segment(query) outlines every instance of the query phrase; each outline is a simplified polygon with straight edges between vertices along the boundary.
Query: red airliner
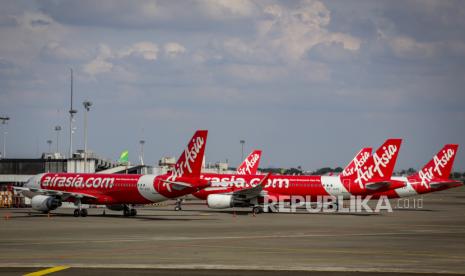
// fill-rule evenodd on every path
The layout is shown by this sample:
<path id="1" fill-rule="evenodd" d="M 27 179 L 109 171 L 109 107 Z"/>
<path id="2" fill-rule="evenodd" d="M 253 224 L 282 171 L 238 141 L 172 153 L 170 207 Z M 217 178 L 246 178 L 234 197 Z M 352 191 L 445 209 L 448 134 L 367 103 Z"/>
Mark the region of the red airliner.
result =
<path id="1" fill-rule="evenodd" d="M 405 187 L 400 188 L 374 194 L 373 197 L 376 198 L 380 196 L 386 196 L 389 198 L 400 198 L 413 196 L 428 193 L 440 191 L 456 187 L 462 186 L 463 182 L 449 178 L 458 149 L 458 144 L 446 144 L 418 173 L 405 177 L 392 177 L 393 180 L 400 181 L 407 183 Z"/>
<path id="2" fill-rule="evenodd" d="M 211 181 L 211 186 L 197 192 L 193 195 L 201 199 L 206 199 L 209 207 L 219 209 L 234 207 L 253 207 L 253 212 L 258 213 L 262 211 L 261 201 L 266 197 L 279 200 L 288 200 L 293 196 L 309 196 L 312 200 L 316 200 L 318 196 L 341 196 L 348 199 L 352 195 L 358 195 L 363 196 L 404 187 L 406 183 L 391 178 L 401 144 L 402 139 L 388 139 L 374 154 L 367 157 L 366 153 L 369 149 L 360 152 L 349 166 L 354 167 L 352 171 L 336 176 L 319 176 L 315 175 L 307 176 L 271 175 L 264 185 L 257 185 L 262 179 L 264 175 L 248 175 L 203 173 L 200 178 Z M 360 162 L 366 159 L 362 168 L 357 166 Z"/>
<path id="3" fill-rule="evenodd" d="M 236 171 L 237 176 L 238 175 L 256 175 L 258 170 L 259 165 L 262 151 L 260 150 L 253 150 L 244 160 L 239 166 Z M 184 200 L 197 199 L 204 199 L 203 193 L 199 192 L 194 193 L 181 198 L 176 199 L 176 204 L 174 210 L 178 211 L 182 210 L 182 204 Z M 200 193 L 199 197 L 196 193 Z"/>
<path id="4" fill-rule="evenodd" d="M 145 204 L 164 201 L 196 192 L 209 185 L 209 181 L 200 178 L 200 174 L 207 140 L 207 130 L 198 130 L 189 141 L 187 148 L 183 151 L 172 171 L 166 174 L 160 175 L 103 174 L 67 173 L 45 173 L 34 176 L 22 187 L 14 187 L 25 195 L 31 198 L 32 208 L 39 211 L 48 212 L 61 206 L 63 201 L 74 202 L 77 208 L 74 212 L 74 216 L 87 216 L 87 210 L 82 208 L 82 204 L 90 204 L 105 205 L 112 210 L 123 211 L 125 216 L 134 216 L 138 213 L 132 207 L 136 204 Z"/>

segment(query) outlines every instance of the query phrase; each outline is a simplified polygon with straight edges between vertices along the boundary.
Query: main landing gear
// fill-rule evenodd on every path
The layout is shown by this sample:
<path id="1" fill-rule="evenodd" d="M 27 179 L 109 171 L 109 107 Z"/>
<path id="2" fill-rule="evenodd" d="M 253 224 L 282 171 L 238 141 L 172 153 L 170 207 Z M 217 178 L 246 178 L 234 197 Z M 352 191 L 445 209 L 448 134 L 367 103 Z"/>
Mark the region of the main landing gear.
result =
<path id="1" fill-rule="evenodd" d="M 74 217 L 80 217 L 78 216 L 86 217 L 88 214 L 87 209 L 83 209 L 79 210 L 80 209 L 75 209 L 74 212 Z"/>
<path id="2" fill-rule="evenodd" d="M 82 206 L 81 201 L 79 198 L 76 202 L 76 203 L 78 207 L 78 208 L 74 210 L 74 217 L 80 217 L 78 216 L 85 217 L 89 214 L 88 213 L 87 209 L 83 209 Z"/>
<path id="3" fill-rule="evenodd" d="M 123 211 L 123 215 L 126 217 L 132 216 L 136 216 L 137 214 L 137 210 L 133 208 L 128 207 L 130 206 L 125 205 Z"/>
<path id="4" fill-rule="evenodd" d="M 254 206 L 252 209 L 253 214 L 258 214 L 263 213 L 264 209 L 263 211 L 263 207 L 259 206 Z"/>
<path id="5" fill-rule="evenodd" d="M 174 210 L 177 211 L 181 211 L 182 209 L 182 205 L 183 199 L 178 198 L 177 200 L 176 198 L 176 204 Z"/>

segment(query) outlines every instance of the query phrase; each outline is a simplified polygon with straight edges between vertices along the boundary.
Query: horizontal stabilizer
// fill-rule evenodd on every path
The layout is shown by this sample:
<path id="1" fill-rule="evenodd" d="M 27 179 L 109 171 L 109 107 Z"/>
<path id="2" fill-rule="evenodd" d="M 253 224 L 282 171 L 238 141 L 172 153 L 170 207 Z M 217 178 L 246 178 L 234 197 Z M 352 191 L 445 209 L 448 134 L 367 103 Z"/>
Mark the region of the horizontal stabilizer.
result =
<path id="1" fill-rule="evenodd" d="M 448 181 L 441 182 L 443 181 L 436 182 L 432 182 L 429 184 L 431 188 L 438 188 L 453 187 L 459 185 L 463 185 L 463 182 L 451 180 L 448 180 Z"/>
<path id="2" fill-rule="evenodd" d="M 389 187 L 391 183 L 392 182 L 386 181 L 383 181 L 379 182 L 375 182 L 367 183 L 365 186 L 367 190 L 369 190 L 373 191 L 378 190 Z"/>

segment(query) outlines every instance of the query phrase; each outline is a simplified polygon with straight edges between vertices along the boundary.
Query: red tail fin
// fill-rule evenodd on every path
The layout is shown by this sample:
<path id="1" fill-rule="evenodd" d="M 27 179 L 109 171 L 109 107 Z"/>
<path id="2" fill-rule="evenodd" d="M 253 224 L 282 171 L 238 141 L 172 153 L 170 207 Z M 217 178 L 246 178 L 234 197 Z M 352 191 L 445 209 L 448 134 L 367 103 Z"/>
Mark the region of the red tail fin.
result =
<path id="1" fill-rule="evenodd" d="M 356 169 L 360 168 L 364 165 L 371 155 L 372 151 L 372 147 L 367 147 L 361 149 L 354 158 L 346 167 L 342 172 L 341 175 L 345 177 L 352 176 L 356 171 Z"/>
<path id="2" fill-rule="evenodd" d="M 205 148 L 208 132 L 207 130 L 198 130 L 189 141 L 187 148 L 183 152 L 175 165 L 172 173 L 170 177 L 170 180 L 176 179 L 178 177 L 200 177 L 201 169 L 204 156 Z"/>
<path id="3" fill-rule="evenodd" d="M 361 187 L 359 188 L 364 188 L 364 184 L 375 182 L 389 181 L 392 175 L 400 148 L 402 140 L 400 139 L 388 139 L 373 155 L 369 157 L 366 163 L 362 167 L 355 170 L 357 172 L 353 175 L 347 178 L 352 179 Z"/>
<path id="4" fill-rule="evenodd" d="M 429 181 L 434 178 L 447 179 L 449 178 L 453 165 L 456 154 L 458 150 L 458 144 L 447 144 L 415 175 L 419 176 L 422 179 L 428 180 Z"/>
<path id="5" fill-rule="evenodd" d="M 262 151 L 260 150 L 254 150 L 254 151 L 250 153 L 238 168 L 237 167 L 236 173 L 242 175 L 252 175 L 256 174 L 259 166 Z"/>

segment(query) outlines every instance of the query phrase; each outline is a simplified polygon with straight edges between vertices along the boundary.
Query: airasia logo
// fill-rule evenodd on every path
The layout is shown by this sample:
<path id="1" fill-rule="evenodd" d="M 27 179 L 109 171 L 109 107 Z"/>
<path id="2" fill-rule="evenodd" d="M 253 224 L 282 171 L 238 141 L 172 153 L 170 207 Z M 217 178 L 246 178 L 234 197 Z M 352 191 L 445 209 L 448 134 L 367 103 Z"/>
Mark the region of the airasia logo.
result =
<path id="1" fill-rule="evenodd" d="M 115 178 L 109 177 L 90 177 L 84 180 L 82 176 L 77 175 L 68 177 L 55 175 L 56 176 L 46 176 L 42 183 L 42 187 L 46 188 L 47 187 L 60 187 L 81 188 L 79 189 L 88 188 L 102 189 L 101 188 L 109 189 L 113 188 L 114 184 Z"/>
<path id="2" fill-rule="evenodd" d="M 167 178 L 170 180 L 174 180 L 178 177 L 184 175 L 186 169 L 188 173 L 192 173 L 192 169 L 191 166 L 195 161 L 200 151 L 205 143 L 204 139 L 201 137 L 197 137 L 192 140 L 192 145 L 190 148 L 186 148 L 184 151 L 183 156 L 184 156 L 184 160 L 177 163 L 174 169 L 172 174 Z"/>
<path id="3" fill-rule="evenodd" d="M 256 177 L 252 178 L 247 183 L 246 179 L 232 175 L 231 177 L 225 176 L 227 177 L 207 177 L 201 176 L 201 178 L 207 180 L 211 181 L 211 187 L 242 188 L 246 188 L 252 186 L 252 187 L 257 185 L 261 182 L 262 178 Z M 289 188 L 290 184 L 290 180 L 287 178 L 274 178 L 272 179 L 268 179 L 267 183 L 264 186 L 264 188 Z M 227 183 L 221 183 L 225 181 Z"/>
<path id="4" fill-rule="evenodd" d="M 429 184 L 434 177 L 434 172 L 435 172 L 440 176 L 442 176 L 442 169 L 446 167 L 446 166 L 453 157 L 455 155 L 455 151 L 452 149 L 442 150 L 443 156 L 440 158 L 436 155 L 433 157 L 434 167 L 432 166 L 428 167 L 418 173 L 421 181 L 421 185 L 426 188 L 429 188 Z"/>
<path id="5" fill-rule="evenodd" d="M 379 157 L 377 153 L 373 154 L 374 164 L 368 167 L 364 167 L 364 171 L 360 168 L 356 168 L 357 176 L 354 183 L 358 183 L 361 189 L 363 189 L 363 183 L 364 183 L 373 178 L 374 174 L 377 173 L 380 177 L 384 177 L 382 170 L 382 168 L 386 168 L 399 148 L 395 145 L 388 145 L 387 147 L 383 147 L 384 152 Z"/>
<path id="6" fill-rule="evenodd" d="M 251 168 L 255 167 L 256 164 L 260 157 L 258 154 L 254 154 L 252 155 L 244 161 L 244 165 L 240 168 L 238 169 L 237 173 L 241 175 L 250 174 L 251 174 Z"/>
<path id="7" fill-rule="evenodd" d="M 455 151 L 452 149 L 448 149 L 447 151 L 443 150 L 443 157 L 439 159 L 436 154 L 433 159 L 434 161 L 434 171 L 439 174 L 438 175 L 442 176 L 442 172 L 441 169 L 443 169 L 449 162 L 453 157 L 455 155 Z"/>
<path id="8" fill-rule="evenodd" d="M 360 154 L 360 159 L 357 159 L 357 155 L 353 160 L 355 165 L 351 166 L 342 172 L 342 175 L 345 177 L 353 175 L 355 173 L 356 169 L 361 168 L 366 162 L 370 156 L 370 153 L 368 152 L 362 152 L 364 153 Z"/>

